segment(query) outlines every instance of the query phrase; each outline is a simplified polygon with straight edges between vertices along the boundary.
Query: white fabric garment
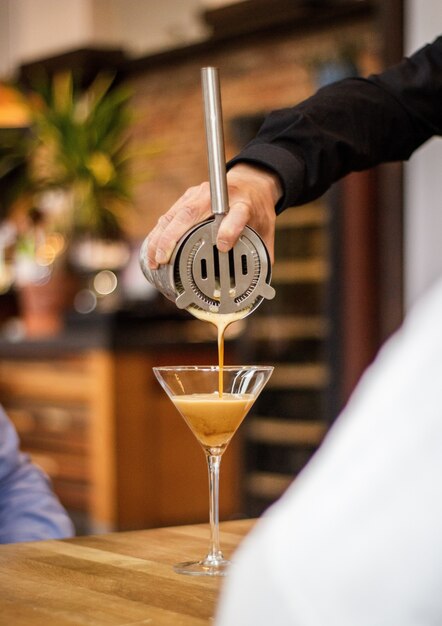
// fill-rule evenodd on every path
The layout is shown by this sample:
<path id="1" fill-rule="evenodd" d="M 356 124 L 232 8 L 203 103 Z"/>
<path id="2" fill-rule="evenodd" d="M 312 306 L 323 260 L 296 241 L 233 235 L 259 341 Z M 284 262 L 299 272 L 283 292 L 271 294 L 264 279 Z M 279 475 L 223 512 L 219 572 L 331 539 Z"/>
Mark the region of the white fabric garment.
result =
<path id="1" fill-rule="evenodd" d="M 234 556 L 234 563 L 224 585 L 216 622 L 217 626 L 440 626 L 442 622 L 442 280 L 421 301 L 408 316 L 402 328 L 383 347 L 372 366 L 367 370 L 347 406 L 330 431 L 318 452 L 285 494 L 262 518 Z"/>

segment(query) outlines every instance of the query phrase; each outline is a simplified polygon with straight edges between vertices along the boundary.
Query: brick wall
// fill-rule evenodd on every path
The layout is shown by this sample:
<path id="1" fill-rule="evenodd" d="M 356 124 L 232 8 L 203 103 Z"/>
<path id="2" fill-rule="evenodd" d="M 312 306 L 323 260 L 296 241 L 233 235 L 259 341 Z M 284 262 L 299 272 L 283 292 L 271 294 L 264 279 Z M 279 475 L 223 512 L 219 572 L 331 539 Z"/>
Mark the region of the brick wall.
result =
<path id="1" fill-rule="evenodd" d="M 152 227 L 158 218 L 187 188 L 208 178 L 200 77 L 200 68 L 209 65 L 219 66 L 220 71 L 227 159 L 237 150 L 229 121 L 240 115 L 257 113 L 294 104 L 310 95 L 315 90 L 314 69 L 318 61 L 335 57 L 340 47 L 347 43 L 359 44 L 358 61 L 362 75 L 377 70 L 377 50 L 378 44 L 375 25 L 367 19 L 303 35 L 298 33 L 249 39 L 221 44 L 215 51 L 195 53 L 182 60 L 154 65 L 132 76 L 131 83 L 134 93 L 133 103 L 135 114 L 133 145 L 136 151 L 145 152 L 147 147 L 154 152 L 149 158 L 138 158 L 135 174 L 140 180 L 136 186 L 136 217 L 129 226 L 134 238 L 142 238 Z"/>

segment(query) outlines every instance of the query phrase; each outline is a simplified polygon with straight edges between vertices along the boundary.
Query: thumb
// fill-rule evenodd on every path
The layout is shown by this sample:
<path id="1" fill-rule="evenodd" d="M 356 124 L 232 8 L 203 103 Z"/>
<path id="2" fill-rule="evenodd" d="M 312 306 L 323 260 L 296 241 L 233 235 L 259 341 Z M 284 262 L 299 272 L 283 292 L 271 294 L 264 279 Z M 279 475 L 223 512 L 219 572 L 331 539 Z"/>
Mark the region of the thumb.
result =
<path id="1" fill-rule="evenodd" d="M 222 252 L 228 252 L 237 242 L 248 221 L 249 216 L 249 212 L 246 205 L 242 203 L 237 203 L 231 206 L 229 211 L 222 221 L 219 228 L 216 242 L 218 249 Z"/>

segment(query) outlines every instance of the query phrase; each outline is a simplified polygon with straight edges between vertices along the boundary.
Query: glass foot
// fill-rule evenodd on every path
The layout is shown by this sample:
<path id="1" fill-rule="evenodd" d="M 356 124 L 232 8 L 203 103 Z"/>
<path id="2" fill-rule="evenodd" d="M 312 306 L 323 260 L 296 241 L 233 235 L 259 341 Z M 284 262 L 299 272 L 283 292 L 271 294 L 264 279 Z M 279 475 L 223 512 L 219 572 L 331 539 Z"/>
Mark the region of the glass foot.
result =
<path id="1" fill-rule="evenodd" d="M 212 559 L 214 558 L 206 558 L 200 561 L 190 561 L 176 564 L 173 568 L 176 573 L 195 576 L 225 576 L 231 562 L 229 560 L 222 558 Z"/>

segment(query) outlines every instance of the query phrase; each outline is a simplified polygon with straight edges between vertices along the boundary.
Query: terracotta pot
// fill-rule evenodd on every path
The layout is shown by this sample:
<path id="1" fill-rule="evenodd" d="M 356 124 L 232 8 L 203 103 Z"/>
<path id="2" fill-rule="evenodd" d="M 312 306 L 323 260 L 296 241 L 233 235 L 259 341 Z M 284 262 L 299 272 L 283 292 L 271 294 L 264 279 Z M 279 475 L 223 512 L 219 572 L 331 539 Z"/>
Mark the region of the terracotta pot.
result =
<path id="1" fill-rule="evenodd" d="M 67 271 L 60 268 L 53 272 L 50 279 L 45 283 L 41 284 L 29 283 L 21 286 L 17 292 L 20 315 L 25 327 L 26 336 L 34 338 L 39 337 L 46 337 L 60 333 L 63 329 L 65 313 L 72 305 L 75 294 L 79 287 L 77 278 Z"/>

